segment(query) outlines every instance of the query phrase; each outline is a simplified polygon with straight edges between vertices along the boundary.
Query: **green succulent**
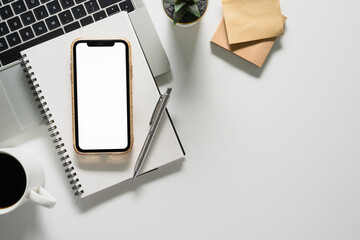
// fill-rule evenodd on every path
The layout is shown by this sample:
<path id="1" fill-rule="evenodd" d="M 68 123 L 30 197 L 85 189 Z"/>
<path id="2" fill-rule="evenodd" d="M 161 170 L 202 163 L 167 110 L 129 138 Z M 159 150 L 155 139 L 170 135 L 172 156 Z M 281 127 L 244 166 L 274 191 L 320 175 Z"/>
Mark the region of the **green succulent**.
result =
<path id="1" fill-rule="evenodd" d="M 197 5 L 201 0 L 165 0 L 166 2 L 173 3 L 174 5 L 175 13 L 174 11 L 173 21 L 173 25 L 176 25 L 187 12 L 189 12 L 199 18 L 200 16 L 200 12 Z"/>

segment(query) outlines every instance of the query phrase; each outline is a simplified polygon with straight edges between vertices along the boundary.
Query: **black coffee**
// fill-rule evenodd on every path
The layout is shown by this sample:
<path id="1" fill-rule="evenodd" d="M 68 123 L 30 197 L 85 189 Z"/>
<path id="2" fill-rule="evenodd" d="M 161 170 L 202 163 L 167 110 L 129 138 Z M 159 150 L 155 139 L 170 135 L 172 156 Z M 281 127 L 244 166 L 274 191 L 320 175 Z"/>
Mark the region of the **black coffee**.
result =
<path id="1" fill-rule="evenodd" d="M 0 189 L 1 193 L 0 198 L 0 208 L 5 208 L 9 207 L 13 205 L 20 200 L 23 195 L 25 191 L 26 185 L 26 177 L 25 172 L 22 166 L 18 161 L 18 160 L 13 157 L 9 155 L 4 153 L 0 153 Z"/>

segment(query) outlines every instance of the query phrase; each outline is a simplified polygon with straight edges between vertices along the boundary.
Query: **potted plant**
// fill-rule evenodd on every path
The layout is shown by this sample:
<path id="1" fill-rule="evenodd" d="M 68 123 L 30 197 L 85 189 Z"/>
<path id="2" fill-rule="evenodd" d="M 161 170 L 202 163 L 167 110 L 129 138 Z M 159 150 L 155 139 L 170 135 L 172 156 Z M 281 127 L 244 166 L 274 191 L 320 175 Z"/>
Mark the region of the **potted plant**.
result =
<path id="1" fill-rule="evenodd" d="M 207 8 L 208 2 L 208 0 L 162 0 L 165 13 L 173 22 L 173 26 L 177 24 L 180 25 L 191 25 L 196 23 L 204 14 Z"/>

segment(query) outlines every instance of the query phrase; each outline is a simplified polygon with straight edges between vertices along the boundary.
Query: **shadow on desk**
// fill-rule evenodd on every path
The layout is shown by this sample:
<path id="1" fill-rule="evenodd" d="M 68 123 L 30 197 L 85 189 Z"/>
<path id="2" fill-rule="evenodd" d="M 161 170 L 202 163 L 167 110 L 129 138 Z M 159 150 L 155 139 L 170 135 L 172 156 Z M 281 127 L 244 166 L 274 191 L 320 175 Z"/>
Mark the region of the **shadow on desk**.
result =
<path id="1" fill-rule="evenodd" d="M 198 37 L 201 26 L 201 21 L 194 26 L 188 27 L 182 27 L 176 26 L 172 27 L 170 22 L 169 22 L 171 30 L 170 33 L 171 40 L 170 41 L 170 45 L 173 52 L 172 54 L 176 56 L 176 58 L 169 58 L 171 66 L 170 71 L 167 72 L 157 77 L 156 76 L 156 81 L 159 86 L 168 84 L 172 81 L 173 76 L 171 69 L 178 69 L 176 68 L 185 69 L 189 71 L 194 64 L 195 58 L 194 59 L 195 50 L 198 44 L 199 44 Z M 181 81 L 185 81 L 188 79 L 186 78 Z"/>
<path id="2" fill-rule="evenodd" d="M 245 72 L 254 77 L 259 78 L 266 67 L 268 62 L 275 51 L 277 51 L 282 48 L 281 47 L 281 38 L 277 38 L 277 39 L 274 44 L 269 53 L 269 54 L 261 68 L 258 67 L 244 59 L 228 51 L 213 43 L 210 44 L 212 53 L 222 59 L 229 63 L 235 67 Z"/>
<path id="3" fill-rule="evenodd" d="M 33 232 L 40 228 L 38 227 L 37 214 L 37 207 L 33 204 L 28 202 L 21 206 L 17 209 L 11 212 L 4 215 L 0 215 L 0 239 L 4 240 L 9 239 L 23 239 L 28 237 L 29 232 Z M 37 234 L 32 234 L 35 235 Z"/>
<path id="4" fill-rule="evenodd" d="M 158 169 L 148 172 L 144 175 L 141 175 L 133 181 L 132 180 L 128 180 L 113 186 L 107 189 L 105 189 L 99 192 L 89 196 L 83 199 L 76 198 L 75 201 L 80 211 L 84 212 L 93 208 L 97 206 L 101 203 L 111 200 L 113 198 L 132 191 L 139 191 L 141 187 L 149 183 L 154 182 L 158 180 L 165 180 L 166 176 L 174 173 L 180 171 L 181 168 L 184 161 L 184 159 L 180 159 L 165 165 Z"/>

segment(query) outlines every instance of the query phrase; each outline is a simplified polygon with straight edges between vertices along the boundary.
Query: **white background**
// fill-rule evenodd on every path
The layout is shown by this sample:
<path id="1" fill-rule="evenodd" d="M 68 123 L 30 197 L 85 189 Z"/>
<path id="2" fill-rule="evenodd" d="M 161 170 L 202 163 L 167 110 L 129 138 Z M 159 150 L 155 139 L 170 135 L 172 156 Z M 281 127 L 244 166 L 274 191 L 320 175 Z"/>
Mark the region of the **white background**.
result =
<path id="1" fill-rule="evenodd" d="M 187 153 L 187 160 L 181 165 L 173 165 L 153 173 L 132 183 L 122 184 L 81 201 L 76 201 L 72 196 L 62 170 L 56 165 L 47 171 L 46 187 L 57 197 L 58 204 L 50 210 L 28 204 L 5 216 L 0 216 L 0 239 L 177 239 L 246 239 L 257 240 L 302 239 L 351 240 L 360 239 L 360 108 L 360 76 L 359 67 L 360 45 L 360 2 L 355 0 L 281 1 L 283 14 L 287 16 L 285 35 L 276 42 L 265 65 L 260 69 L 229 53 L 209 43 L 222 16 L 220 0 L 211 0 L 207 13 L 200 23 L 190 28 L 173 28 L 163 12 L 160 0 L 147 0 L 146 4 L 170 60 L 172 71 L 157 79 L 162 92 L 169 86 L 173 86 L 173 94 L 168 107 Z M 57 157 L 49 140 L 40 132 L 30 146 L 37 146 L 50 161 Z"/>

